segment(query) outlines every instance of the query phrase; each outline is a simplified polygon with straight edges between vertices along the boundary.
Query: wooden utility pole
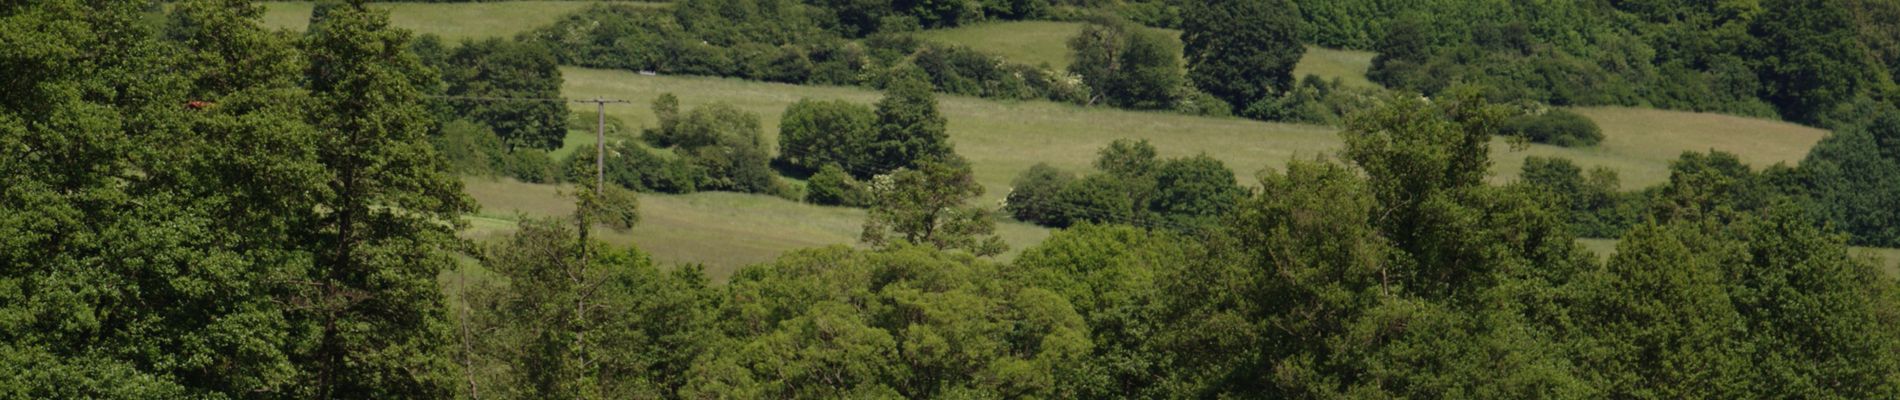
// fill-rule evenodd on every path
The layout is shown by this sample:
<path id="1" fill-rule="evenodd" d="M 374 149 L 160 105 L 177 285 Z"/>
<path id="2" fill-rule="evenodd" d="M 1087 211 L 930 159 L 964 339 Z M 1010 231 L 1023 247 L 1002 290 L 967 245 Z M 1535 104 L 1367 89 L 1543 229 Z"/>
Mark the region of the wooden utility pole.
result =
<path id="1" fill-rule="evenodd" d="M 594 188 L 596 195 L 600 194 L 601 189 L 604 184 L 604 108 L 606 104 L 613 103 L 631 103 L 630 101 L 615 99 L 607 99 L 596 97 L 595 99 L 587 100 L 575 100 L 575 102 L 584 103 L 593 103 L 597 105 L 596 155 L 596 184 Z"/>

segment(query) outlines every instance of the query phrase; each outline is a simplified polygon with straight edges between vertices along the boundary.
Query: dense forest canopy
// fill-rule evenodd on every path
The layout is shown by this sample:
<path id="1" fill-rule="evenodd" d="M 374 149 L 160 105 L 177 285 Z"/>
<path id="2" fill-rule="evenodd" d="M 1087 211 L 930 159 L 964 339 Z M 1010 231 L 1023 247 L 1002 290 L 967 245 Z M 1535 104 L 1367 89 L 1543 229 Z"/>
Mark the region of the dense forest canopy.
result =
<path id="1" fill-rule="evenodd" d="M 449 43 L 390 27 L 389 16 L 361 3 L 322 3 L 304 33 L 262 28 L 262 7 L 244 0 L 181 0 L 163 5 L 101 0 L 0 3 L 0 398 L 1900 398 L 1900 282 L 1849 251 L 1849 244 L 1900 246 L 1900 120 L 1890 98 L 1896 49 L 1890 2 L 1777 0 L 1707 2 L 1246 1 L 1181 2 L 680 0 L 667 9 L 606 5 L 516 38 Z M 1017 179 L 1000 210 L 974 200 L 986 191 L 957 152 L 937 92 L 1338 124 L 1344 144 L 1337 153 L 1310 155 L 1241 182 L 1223 161 L 1204 155 L 1166 157 L 1145 140 L 1112 140 L 1099 150 L 1091 172 L 1032 166 Z M 1620 104 L 1781 116 L 1837 128 L 1799 164 L 1755 168 L 1722 151 L 1683 153 L 1662 185 L 1624 192 L 1614 172 L 1541 157 L 1526 162 L 1520 180 L 1489 181 L 1494 136 L 1583 145 L 1603 134 L 1555 105 Z M 699 266 L 660 265 L 639 247 L 607 245 L 603 230 L 624 232 L 642 221 L 640 203 L 631 191 L 683 193 L 714 189 L 865 208 L 861 245 L 797 250 L 714 283 Z M 651 104 L 658 126 L 647 126 L 637 139 L 606 144 L 602 160 L 588 151 L 556 160 L 563 137 L 576 121 L 562 102 L 457 103 L 468 98 L 559 98 L 562 64 L 865 86 L 884 90 L 872 105 L 823 98 L 797 102 L 782 117 L 775 149 L 759 115 L 718 101 L 685 108 L 673 94 Z M 1068 45 L 1089 59 L 1066 71 L 998 62 L 967 48 L 923 43 L 903 32 L 992 19 L 1073 18 L 1091 21 Z M 457 235 L 478 206 L 465 194 L 458 173 L 568 183 L 572 214 L 524 219 L 501 236 L 477 240 Z M 1374 75 L 1393 89 L 1358 92 L 1315 79 L 1292 79 L 1288 68 L 1306 43 L 1382 50 Z M 1009 260 L 996 233 L 998 217 L 1062 228 Z M 1123 19 L 1185 29 L 1182 49 Z M 1580 236 L 1619 238 L 1614 253 L 1599 258 L 1577 244 Z M 633 139 L 635 129 L 615 120 L 613 132 Z"/>

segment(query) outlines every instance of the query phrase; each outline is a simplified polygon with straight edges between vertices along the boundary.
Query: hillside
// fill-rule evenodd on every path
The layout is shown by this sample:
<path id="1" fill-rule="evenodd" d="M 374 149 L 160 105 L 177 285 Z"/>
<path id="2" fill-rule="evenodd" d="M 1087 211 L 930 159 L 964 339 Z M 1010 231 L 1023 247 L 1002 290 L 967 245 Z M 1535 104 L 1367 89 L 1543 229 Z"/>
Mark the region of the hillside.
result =
<path id="1" fill-rule="evenodd" d="M 1152 140 L 1165 157 L 1205 152 L 1227 162 L 1247 186 L 1260 169 L 1278 167 L 1291 158 L 1325 156 L 1341 146 L 1334 128 L 1081 107 L 1047 102 L 1000 102 L 957 96 L 940 97 L 957 150 L 973 162 L 977 178 L 988 190 L 982 202 L 995 205 L 1007 192 L 1010 180 L 1033 163 L 1044 162 L 1078 173 L 1087 171 L 1097 149 L 1116 138 L 1132 137 Z M 862 210 L 813 206 L 768 196 L 727 193 L 701 193 L 689 195 L 642 195 L 643 222 L 629 234 L 606 234 L 608 241 L 619 244 L 637 243 L 662 263 L 703 263 L 717 278 L 742 265 L 767 261 L 785 251 L 823 245 L 856 243 Z M 1586 166 L 1609 166 L 1624 175 L 1626 189 L 1664 182 L 1669 161 L 1682 151 L 1697 150 L 1696 143 L 1735 152 L 1756 165 L 1797 159 L 1821 132 L 1788 124 L 1723 116 L 1614 108 L 1579 110 L 1602 123 L 1609 138 L 1601 148 L 1574 149 L 1537 145 L 1517 152 L 1501 141 L 1494 143 L 1494 181 L 1510 180 L 1526 155 L 1567 156 Z M 565 68 L 567 96 L 622 98 L 636 103 L 608 108 L 609 114 L 634 126 L 652 125 L 654 119 L 646 105 L 662 93 L 676 93 L 686 108 L 719 100 L 761 115 L 768 137 L 776 137 L 778 117 L 787 105 L 806 97 L 873 103 L 880 94 L 859 88 L 804 86 L 697 77 L 646 76 L 620 71 Z M 505 229 L 517 212 L 536 216 L 561 215 L 571 210 L 571 201 L 556 195 L 557 186 L 470 179 L 467 191 L 485 206 L 478 222 L 487 221 L 488 229 Z M 1017 251 L 1049 234 L 1046 229 L 1007 220 L 998 228 Z M 569 140 L 591 142 L 591 136 L 578 134 Z M 1592 248 L 1608 248 L 1613 244 L 1594 244 Z"/>
<path id="2" fill-rule="evenodd" d="M 995 205 L 1008 193 L 1010 180 L 1037 161 L 1074 172 L 1086 173 L 1097 149 L 1117 138 L 1139 138 L 1151 140 L 1165 157 L 1206 153 L 1227 162 L 1246 186 L 1260 169 L 1276 167 L 1293 158 L 1328 155 L 1340 146 L 1335 128 L 1082 107 L 1048 102 L 1004 102 L 945 95 L 941 100 L 957 150 L 973 162 L 977 180 L 988 189 L 981 201 Z M 638 243 L 664 263 L 703 263 L 718 277 L 741 265 L 767 261 L 787 250 L 856 241 L 863 211 L 810 206 L 772 197 L 726 193 L 643 196 L 645 222 L 631 233 L 606 235 L 614 243 Z M 1623 108 L 1586 108 L 1576 110 L 1601 124 L 1607 138 L 1599 148 L 1574 149 L 1536 145 L 1520 150 L 1494 142 L 1493 182 L 1511 181 L 1526 155 L 1567 157 L 1585 166 L 1606 166 L 1621 173 L 1625 190 L 1666 181 L 1668 163 L 1683 151 L 1721 150 L 1733 152 L 1758 167 L 1799 160 L 1826 132 L 1792 124 L 1720 115 Z M 611 107 L 607 112 L 636 128 L 654 123 L 647 105 L 661 93 L 677 93 L 686 108 L 712 102 L 730 103 L 761 116 L 769 140 L 776 136 L 778 118 L 786 106 L 802 98 L 841 99 L 868 104 L 881 97 L 878 92 L 852 87 L 801 86 L 704 77 L 646 76 L 620 71 L 564 67 L 566 96 L 621 98 L 636 103 Z M 377 4 L 390 10 L 395 25 L 452 39 L 511 35 L 551 21 L 590 2 L 555 1 L 464 4 L 397 3 Z M 1082 28 L 1079 23 L 1030 21 L 991 23 L 920 33 L 925 39 L 967 45 L 1014 61 L 1063 67 L 1069 62 L 1066 40 Z M 476 219 L 478 230 L 508 229 L 517 212 L 542 216 L 563 214 L 571 202 L 556 195 L 554 186 L 470 179 L 469 190 L 486 208 Z M 1295 74 L 1313 74 L 1358 85 L 1373 85 L 1364 77 L 1372 53 L 1310 48 Z M 301 30 L 310 13 L 310 3 L 269 3 L 268 25 Z M 1040 240 L 1048 230 L 1008 221 L 1000 229 L 1016 249 Z M 593 135 L 576 131 L 556 157 L 587 148 Z"/>

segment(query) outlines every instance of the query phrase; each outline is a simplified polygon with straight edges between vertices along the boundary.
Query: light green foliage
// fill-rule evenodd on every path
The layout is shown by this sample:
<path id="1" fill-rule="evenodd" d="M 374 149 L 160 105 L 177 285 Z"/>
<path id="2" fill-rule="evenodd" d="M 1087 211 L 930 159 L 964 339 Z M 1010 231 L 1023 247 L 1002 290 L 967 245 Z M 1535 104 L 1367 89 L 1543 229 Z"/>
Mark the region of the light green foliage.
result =
<path id="1" fill-rule="evenodd" d="M 1065 387 L 1062 393 L 1079 398 L 1091 398 L 1161 394 L 1153 392 L 1163 353 L 1149 347 L 1156 334 L 1165 328 L 1157 320 L 1163 296 L 1157 283 L 1165 276 L 1182 273 L 1195 249 L 1181 239 L 1166 233 L 1124 226 L 1102 226 L 1085 224 L 1058 233 L 1035 247 L 1025 250 L 1016 263 L 1034 286 L 1047 289 L 1067 300 L 1087 323 L 1093 348 L 1087 359 L 1061 369 L 1059 384 Z"/>
<path id="2" fill-rule="evenodd" d="M 737 274 L 729 285 L 730 299 L 720 309 L 723 329 L 732 342 L 717 348 L 694 367 L 692 382 L 680 393 L 686 397 L 851 398 L 1022 397 L 1075 397 L 1061 391 L 1057 372 L 1083 359 L 1091 349 L 1086 324 L 1060 295 L 1024 284 L 1008 267 L 919 247 L 901 246 L 890 251 L 866 252 L 835 247 L 794 252 L 773 263 L 751 267 Z"/>
<path id="3" fill-rule="evenodd" d="M 1305 51 L 1299 39 L 1300 21 L 1295 5 L 1285 0 L 1217 0 L 1190 3 L 1184 14 L 1181 39 L 1183 43 L 1189 78 L 1197 87 L 1227 102 L 1236 110 L 1252 109 L 1255 103 L 1291 89 L 1293 82 L 1291 72 Z"/>
<path id="4" fill-rule="evenodd" d="M 828 165 L 835 165 L 862 178 L 882 172 L 874 169 L 869 147 L 875 133 L 874 126 L 877 117 L 872 108 L 841 100 L 825 101 L 802 99 L 786 109 L 779 123 L 779 159 L 790 165 L 809 171 L 816 171 Z"/>
<path id="5" fill-rule="evenodd" d="M 1399 247 L 1415 254 L 1429 249 L 1421 243 L 1445 232 L 1432 232 L 1427 220 L 1435 217 L 1433 207 L 1447 196 L 1481 185 L 1490 163 L 1488 143 L 1505 115 L 1504 108 L 1490 105 L 1476 94 L 1467 93 L 1456 97 L 1431 100 L 1394 96 L 1387 99 L 1384 105 L 1354 117 L 1343 134 L 1347 147 L 1343 154 L 1368 175 L 1374 193 L 1386 213 L 1376 222 Z"/>
<path id="6" fill-rule="evenodd" d="M 1577 313 L 1579 331 L 1576 345 L 1581 347 L 1581 366 L 1596 373 L 1606 395 L 1634 398 L 1731 398 L 1762 389 L 1748 387 L 1746 345 L 1741 339 L 1746 328 L 1724 289 L 1720 261 L 1697 253 L 1720 251 L 1719 244 L 1685 231 L 1686 227 L 1665 228 L 1652 225 L 1637 228 L 1623 237 L 1616 254 L 1602 269 L 1583 274 L 1575 290 L 1581 303 Z"/>
<path id="7" fill-rule="evenodd" d="M 870 210 L 864 225 L 862 240 L 874 246 L 887 247 L 903 244 L 930 246 L 939 250 L 952 249 L 966 250 L 979 256 L 992 256 L 1008 250 L 1001 238 L 993 235 L 995 227 L 989 211 L 982 207 L 967 205 L 970 200 L 980 195 L 984 190 L 971 179 L 968 165 L 959 160 L 924 161 L 917 169 L 902 169 L 887 175 L 880 175 L 869 184 Z"/>

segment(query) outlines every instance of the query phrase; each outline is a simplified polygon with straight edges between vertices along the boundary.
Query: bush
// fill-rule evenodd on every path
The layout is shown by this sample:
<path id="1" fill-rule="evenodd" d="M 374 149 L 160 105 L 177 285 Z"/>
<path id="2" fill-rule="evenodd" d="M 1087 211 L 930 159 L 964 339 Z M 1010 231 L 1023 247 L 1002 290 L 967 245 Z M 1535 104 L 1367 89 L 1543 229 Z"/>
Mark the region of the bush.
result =
<path id="1" fill-rule="evenodd" d="M 1160 164 L 1153 173 L 1156 193 L 1151 209 L 1159 214 L 1184 219 L 1203 219 L 1225 215 L 1246 195 L 1246 191 L 1239 186 L 1233 172 L 1220 161 L 1205 154 L 1201 154 L 1194 157 L 1171 159 Z"/>
<path id="2" fill-rule="evenodd" d="M 1063 189 L 1076 179 L 1072 174 L 1057 169 L 1045 163 L 1038 163 L 1022 173 L 1013 181 L 1011 190 L 1006 197 L 1006 210 L 1017 220 L 1048 226 L 1065 225 L 1059 197 Z"/>
<path id="3" fill-rule="evenodd" d="M 842 168 L 835 164 L 829 164 L 822 167 L 817 174 L 813 175 L 808 182 L 804 196 L 805 201 L 813 204 L 858 207 L 867 205 L 867 195 L 862 185 Z"/>
<path id="4" fill-rule="evenodd" d="M 874 173 L 868 145 L 875 134 L 874 127 L 877 117 L 873 108 L 840 100 L 822 101 L 804 99 L 787 108 L 780 122 L 779 149 L 779 160 L 804 172 L 811 172 L 828 165 L 835 165 L 859 177 L 868 177 Z"/>
<path id="5" fill-rule="evenodd" d="M 1568 147 L 1583 147 L 1596 145 L 1602 141 L 1603 137 L 1599 127 L 1587 117 L 1564 110 L 1551 110 L 1542 114 L 1520 116 L 1507 120 L 1500 129 L 1502 134 L 1522 137 L 1532 142 Z"/>
<path id="6" fill-rule="evenodd" d="M 522 182 L 535 183 L 550 183 L 554 181 L 556 164 L 547 152 L 537 149 L 525 148 L 516 150 L 509 154 L 504 170 L 507 175 Z"/>
<path id="7" fill-rule="evenodd" d="M 1171 36 L 1121 20 L 1105 19 L 1091 22 L 1079 34 L 1067 41 L 1075 62 L 1069 67 L 1094 93 L 1087 104 L 1104 103 L 1120 107 L 1139 109 L 1168 109 L 1174 106 L 1179 87 L 1187 83 L 1180 62 L 1181 52 Z"/>
<path id="8" fill-rule="evenodd" d="M 490 128 L 479 123 L 459 119 L 443 124 L 440 128 L 440 133 L 431 139 L 432 144 L 447 162 L 450 170 L 458 173 L 485 176 L 491 175 L 497 172 L 497 166 L 505 164 L 506 149 L 501 140 Z"/>
<path id="9" fill-rule="evenodd" d="M 637 191 L 680 194 L 696 192 L 707 178 L 703 169 L 680 157 L 666 157 L 633 142 L 620 142 L 609 145 L 608 158 L 605 163 L 605 178 L 608 182 Z M 576 182 L 592 180 L 595 166 L 593 152 L 582 152 L 570 157 L 561 169 L 566 180 Z"/>

